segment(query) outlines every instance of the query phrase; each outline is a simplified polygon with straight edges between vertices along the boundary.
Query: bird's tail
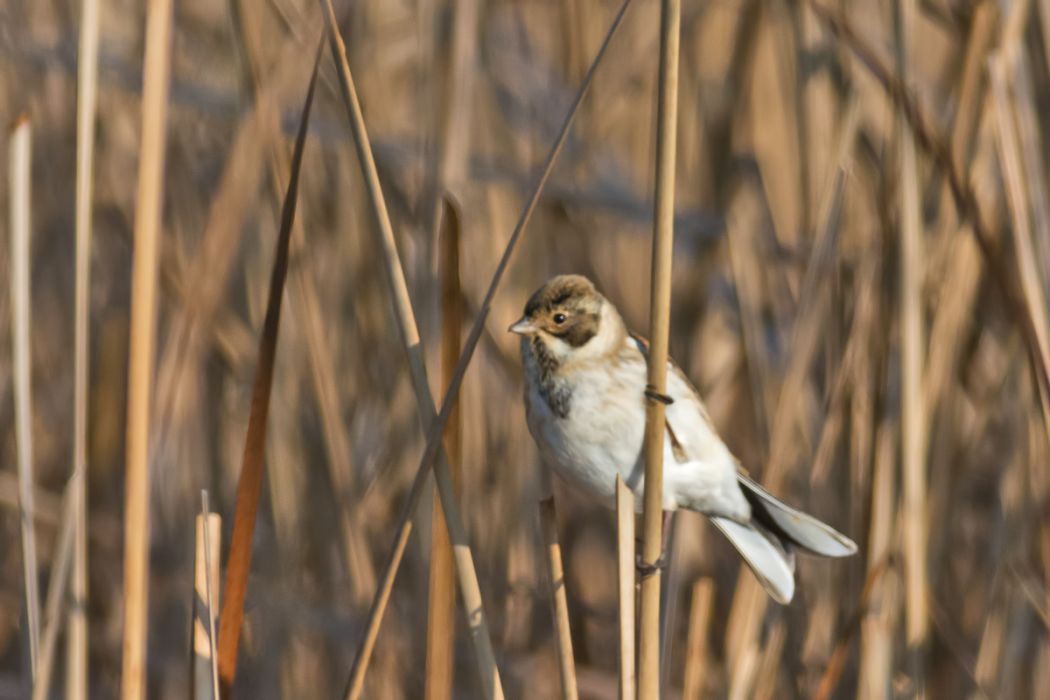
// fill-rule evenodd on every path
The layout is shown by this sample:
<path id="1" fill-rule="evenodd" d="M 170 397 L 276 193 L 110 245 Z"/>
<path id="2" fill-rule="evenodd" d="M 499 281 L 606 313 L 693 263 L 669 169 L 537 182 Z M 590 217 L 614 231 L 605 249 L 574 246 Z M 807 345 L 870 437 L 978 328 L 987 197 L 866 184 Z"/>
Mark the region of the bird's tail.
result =
<path id="1" fill-rule="evenodd" d="M 817 519 L 782 502 L 749 478 L 740 473 L 738 480 L 751 507 L 752 519 L 778 538 L 785 546 L 793 545 L 805 552 L 821 556 L 835 558 L 849 556 L 857 552 L 857 545 L 849 538 Z"/>
<path id="2" fill-rule="evenodd" d="M 787 605 L 791 600 L 795 589 L 794 570 L 794 557 L 775 534 L 771 532 L 758 522 L 741 523 L 722 517 L 711 517 L 713 524 L 722 532 L 738 551 L 770 596 L 779 603 Z"/>
<path id="3" fill-rule="evenodd" d="M 794 590 L 794 556 L 792 550 L 796 548 L 808 553 L 828 557 L 846 557 L 858 551 L 855 543 L 823 522 L 780 501 L 748 477 L 740 474 L 739 482 L 751 508 L 751 522 L 741 523 L 720 517 L 711 518 L 713 522 L 735 547 L 773 599 L 782 604 L 790 603 Z"/>

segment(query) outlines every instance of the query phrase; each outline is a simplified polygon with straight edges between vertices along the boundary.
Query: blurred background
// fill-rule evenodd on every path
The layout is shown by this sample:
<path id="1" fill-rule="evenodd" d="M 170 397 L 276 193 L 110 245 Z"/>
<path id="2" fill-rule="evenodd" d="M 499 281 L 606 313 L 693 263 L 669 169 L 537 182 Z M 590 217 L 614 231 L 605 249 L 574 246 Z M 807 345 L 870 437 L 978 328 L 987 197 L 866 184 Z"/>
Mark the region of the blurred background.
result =
<path id="1" fill-rule="evenodd" d="M 951 198 L 944 174 L 915 143 L 880 83 L 804 1 L 688 0 L 683 4 L 671 352 L 702 393 L 715 424 L 744 466 L 770 489 L 856 539 L 862 551 L 846 561 L 799 559 L 799 593 L 787 608 L 768 603 L 728 544 L 695 513 L 676 517 L 667 589 L 665 697 L 1050 697 L 1050 517 L 1047 421 L 1017 322 Z M 256 698 L 336 697 L 341 692 L 423 443 L 416 406 L 333 63 L 326 51 L 306 151 L 269 422 L 264 493 L 256 530 L 236 695 Z M 165 175 L 155 393 L 151 429 L 152 517 L 148 678 L 150 698 L 188 697 L 194 518 L 205 487 L 229 534 L 286 169 L 322 15 L 313 0 L 177 0 Z M 440 396 L 439 195 L 447 189 L 459 203 L 462 300 L 468 325 L 566 111 L 620 4 L 612 0 L 356 0 L 336 4 L 424 340 L 434 394 Z M 635 0 L 601 67 L 496 302 L 462 390 L 461 502 L 505 689 L 512 698 L 557 697 L 559 682 L 538 515 L 539 461 L 525 424 L 516 338 L 505 332 L 531 292 L 553 273 L 589 275 L 638 331 L 647 331 L 659 2 Z M 924 0 L 912 2 L 824 0 L 911 90 L 973 190 L 1011 278 L 1043 329 L 1050 268 L 1047 112 L 1050 107 L 1050 1 Z M 32 427 L 40 583 L 50 580 L 73 444 L 74 177 L 79 2 L 7 0 L 0 5 L 0 122 L 28 114 L 32 128 Z M 120 675 L 125 412 L 132 242 L 142 96 L 143 2 L 102 1 L 90 315 L 89 548 L 90 695 L 115 697 Z M 617 625 L 614 515 L 554 482 L 581 697 L 616 698 Z M 0 262 L 0 697 L 24 697 L 27 665 L 14 423 L 10 247 L 5 239 Z M 423 697 L 431 496 L 424 499 L 368 674 L 365 698 Z M 481 689 L 459 609 L 454 697 L 478 697 Z M 7 211 L 10 187 L 5 172 L 0 200 Z"/>

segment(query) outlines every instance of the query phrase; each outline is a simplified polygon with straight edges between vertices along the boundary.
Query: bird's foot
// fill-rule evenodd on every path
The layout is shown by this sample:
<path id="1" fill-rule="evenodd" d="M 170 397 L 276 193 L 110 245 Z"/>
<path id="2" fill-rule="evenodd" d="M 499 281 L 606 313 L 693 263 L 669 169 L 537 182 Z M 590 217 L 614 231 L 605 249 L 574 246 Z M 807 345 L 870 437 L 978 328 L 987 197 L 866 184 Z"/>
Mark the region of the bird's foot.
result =
<path id="1" fill-rule="evenodd" d="M 654 575 L 667 566 L 666 557 L 666 553 L 662 553 L 660 557 L 654 563 L 645 562 L 640 554 L 636 558 L 636 570 L 640 579 L 644 580 Z"/>

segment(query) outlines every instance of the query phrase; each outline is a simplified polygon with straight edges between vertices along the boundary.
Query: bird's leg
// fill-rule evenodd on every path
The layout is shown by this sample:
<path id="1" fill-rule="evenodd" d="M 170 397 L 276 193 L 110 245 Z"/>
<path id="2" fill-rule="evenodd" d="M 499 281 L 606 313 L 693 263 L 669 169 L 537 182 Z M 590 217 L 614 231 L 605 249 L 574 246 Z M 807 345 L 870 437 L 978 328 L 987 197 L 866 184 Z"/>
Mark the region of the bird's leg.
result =
<path id="1" fill-rule="evenodd" d="M 661 546 L 661 554 L 655 563 L 644 562 L 641 554 L 636 555 L 636 567 L 639 577 L 643 579 L 653 575 L 659 570 L 665 568 L 667 564 L 667 550 L 671 519 L 673 511 L 663 510 L 663 516 Z"/>

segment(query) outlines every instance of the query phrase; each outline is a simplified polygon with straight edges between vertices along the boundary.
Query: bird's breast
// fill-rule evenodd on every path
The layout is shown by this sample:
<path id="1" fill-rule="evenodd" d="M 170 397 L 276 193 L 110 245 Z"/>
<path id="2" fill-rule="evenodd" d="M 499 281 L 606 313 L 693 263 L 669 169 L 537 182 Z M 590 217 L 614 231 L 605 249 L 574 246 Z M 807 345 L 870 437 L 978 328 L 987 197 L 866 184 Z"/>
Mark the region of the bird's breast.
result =
<path id="1" fill-rule="evenodd" d="M 565 478 L 598 497 L 612 499 L 615 493 L 615 477 L 618 472 L 629 483 L 637 478 L 636 471 L 644 435 L 644 363 L 638 372 L 623 367 L 612 373 L 605 367 L 586 368 L 575 371 L 569 376 L 558 377 L 554 392 L 533 379 L 527 382 L 526 395 L 527 413 L 530 430 L 545 461 Z M 553 393 L 566 399 L 564 404 L 552 403 L 548 397 Z"/>

